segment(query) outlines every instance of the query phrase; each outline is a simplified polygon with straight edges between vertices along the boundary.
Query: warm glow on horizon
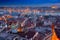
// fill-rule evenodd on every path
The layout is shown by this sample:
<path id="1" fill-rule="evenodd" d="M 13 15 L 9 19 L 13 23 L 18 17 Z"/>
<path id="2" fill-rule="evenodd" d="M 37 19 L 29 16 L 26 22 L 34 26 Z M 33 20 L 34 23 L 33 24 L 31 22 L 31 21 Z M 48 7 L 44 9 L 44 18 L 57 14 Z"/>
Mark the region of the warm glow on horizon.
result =
<path id="1" fill-rule="evenodd" d="M 58 6 L 53 6 L 50 8 L 56 9 L 57 7 Z"/>

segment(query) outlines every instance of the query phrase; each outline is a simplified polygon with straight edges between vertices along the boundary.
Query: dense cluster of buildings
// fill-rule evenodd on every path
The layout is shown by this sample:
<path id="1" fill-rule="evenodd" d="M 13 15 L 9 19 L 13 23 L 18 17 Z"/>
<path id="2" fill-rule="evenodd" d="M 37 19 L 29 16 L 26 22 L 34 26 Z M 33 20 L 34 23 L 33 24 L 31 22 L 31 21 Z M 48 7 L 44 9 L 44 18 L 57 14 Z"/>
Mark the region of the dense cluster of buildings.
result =
<path id="1" fill-rule="evenodd" d="M 22 8 L 13 8 L 11 7 L 9 8 L 9 7 L 2 7 L 0 8 L 0 32 L 1 34 L 0 34 L 1 36 L 0 37 L 2 37 L 2 38 L 6 38 L 6 40 L 10 39 L 8 40 L 17 39 L 17 40 L 45 40 L 46 39 L 46 36 L 49 36 L 50 35 L 51 36 L 52 35 L 52 32 L 51 32 L 51 26 L 53 22 L 56 25 L 60 26 L 60 24 L 59 24 L 60 22 L 58 20 L 60 20 L 59 17 L 60 17 L 60 14 L 58 14 L 58 13 L 60 13 L 59 11 L 60 9 L 57 8 L 55 9 L 55 7 L 50 8 L 50 7 L 43 7 L 43 8 L 36 7 L 36 8 L 24 8 L 23 6 Z M 57 13 L 55 14 L 55 13 Z M 56 14 L 57 14 L 57 15 Z M 58 16 L 57 16 L 58 15 Z M 9 34 L 9 35 L 8 35 Z M 48 37 L 47 38 L 48 38 Z"/>

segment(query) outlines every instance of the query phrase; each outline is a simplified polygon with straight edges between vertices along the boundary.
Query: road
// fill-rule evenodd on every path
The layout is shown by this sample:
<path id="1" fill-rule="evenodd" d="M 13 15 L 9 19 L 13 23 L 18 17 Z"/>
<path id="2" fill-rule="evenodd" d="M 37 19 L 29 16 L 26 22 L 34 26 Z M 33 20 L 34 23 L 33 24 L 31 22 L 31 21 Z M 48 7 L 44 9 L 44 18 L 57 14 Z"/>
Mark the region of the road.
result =
<path id="1" fill-rule="evenodd" d="M 48 35 L 42 40 L 51 40 L 52 33 Z"/>

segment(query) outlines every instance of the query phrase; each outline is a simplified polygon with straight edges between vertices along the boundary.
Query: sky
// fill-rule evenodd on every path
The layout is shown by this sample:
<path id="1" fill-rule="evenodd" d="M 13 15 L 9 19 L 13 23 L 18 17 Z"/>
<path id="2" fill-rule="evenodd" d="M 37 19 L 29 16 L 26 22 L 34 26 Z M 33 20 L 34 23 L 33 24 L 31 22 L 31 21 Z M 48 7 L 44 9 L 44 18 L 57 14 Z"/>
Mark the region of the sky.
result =
<path id="1" fill-rule="evenodd" d="M 49 4 L 53 4 L 60 3 L 60 0 L 0 0 L 0 6 L 3 5 L 32 5 L 32 6 L 36 5 Z"/>

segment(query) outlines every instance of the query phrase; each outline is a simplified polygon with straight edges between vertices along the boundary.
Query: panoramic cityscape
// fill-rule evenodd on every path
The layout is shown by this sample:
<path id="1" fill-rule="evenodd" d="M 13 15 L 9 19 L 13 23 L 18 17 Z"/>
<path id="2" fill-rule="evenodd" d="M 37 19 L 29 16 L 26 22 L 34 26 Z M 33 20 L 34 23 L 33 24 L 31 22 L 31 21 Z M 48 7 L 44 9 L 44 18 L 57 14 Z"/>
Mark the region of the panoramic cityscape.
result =
<path id="1" fill-rule="evenodd" d="M 0 0 L 0 40 L 60 40 L 60 1 L 58 0 Z"/>

